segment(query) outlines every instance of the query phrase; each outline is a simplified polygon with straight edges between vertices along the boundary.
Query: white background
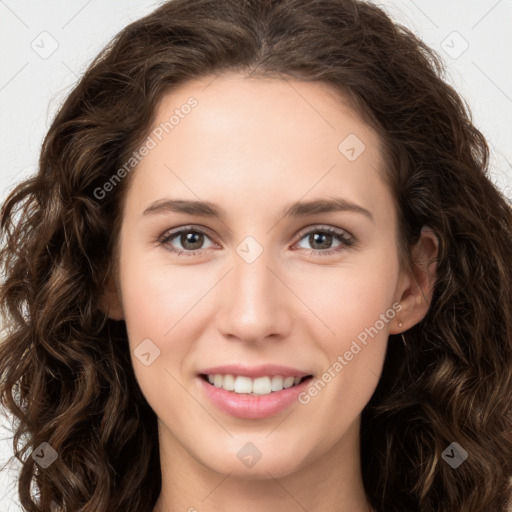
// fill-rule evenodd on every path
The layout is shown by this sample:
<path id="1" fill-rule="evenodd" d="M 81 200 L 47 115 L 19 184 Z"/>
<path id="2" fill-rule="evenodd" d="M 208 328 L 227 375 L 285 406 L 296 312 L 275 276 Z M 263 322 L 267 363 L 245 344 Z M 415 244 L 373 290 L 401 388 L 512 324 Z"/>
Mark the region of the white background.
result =
<path id="1" fill-rule="evenodd" d="M 96 0 L 49 0 L 44 2 L 7 0 L 0 0 L 0 46 L 3 50 L 0 71 L 0 150 L 2 157 L 0 172 L 0 203 L 13 185 L 36 170 L 41 143 L 55 113 L 91 60 L 116 33 L 129 23 L 152 11 L 162 2 L 143 0 L 112 0 L 108 2 Z M 410 28 L 428 44 L 440 53 L 448 67 L 448 80 L 470 104 L 474 123 L 486 137 L 491 149 L 492 180 L 512 199 L 512 0 L 376 0 L 394 19 Z M 0 511 L 5 512 L 18 511 L 15 483 L 12 470 L 5 469 L 0 477 Z M 0 428 L 0 465 L 6 462 L 12 452 L 11 434 L 8 429 L 8 422 L 4 419 L 5 428 Z"/>

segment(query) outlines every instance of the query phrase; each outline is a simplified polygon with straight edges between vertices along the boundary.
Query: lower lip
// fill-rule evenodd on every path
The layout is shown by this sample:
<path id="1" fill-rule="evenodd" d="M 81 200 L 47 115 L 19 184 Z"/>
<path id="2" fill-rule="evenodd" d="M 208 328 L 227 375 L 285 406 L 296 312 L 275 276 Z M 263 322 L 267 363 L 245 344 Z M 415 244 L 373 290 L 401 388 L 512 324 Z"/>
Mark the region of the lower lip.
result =
<path id="1" fill-rule="evenodd" d="M 200 384 L 206 395 L 220 410 L 229 415 L 244 419 L 260 419 L 275 416 L 290 407 L 293 403 L 298 401 L 297 396 L 309 386 L 312 377 L 304 380 L 298 385 L 265 395 L 258 395 L 240 394 L 213 386 L 200 377 L 198 377 Z"/>

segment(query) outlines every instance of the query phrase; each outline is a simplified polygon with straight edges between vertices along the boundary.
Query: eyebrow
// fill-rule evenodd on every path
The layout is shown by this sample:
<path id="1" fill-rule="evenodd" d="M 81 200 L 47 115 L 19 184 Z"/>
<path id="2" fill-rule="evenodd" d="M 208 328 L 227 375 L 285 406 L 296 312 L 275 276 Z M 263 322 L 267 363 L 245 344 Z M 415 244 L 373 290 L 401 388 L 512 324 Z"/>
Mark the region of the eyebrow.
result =
<path id="1" fill-rule="evenodd" d="M 321 199 L 306 201 L 298 201 L 286 207 L 281 213 L 281 217 L 302 217 L 311 216 L 316 214 L 345 211 L 348 212 L 353 212 L 365 215 L 368 219 L 375 223 L 374 217 L 370 211 L 357 204 L 342 198 L 333 197 L 329 199 Z M 207 201 L 195 201 L 163 198 L 152 203 L 146 208 L 142 216 L 167 213 L 170 212 L 187 214 L 195 216 L 226 218 L 226 213 L 224 209 L 219 206 Z"/>

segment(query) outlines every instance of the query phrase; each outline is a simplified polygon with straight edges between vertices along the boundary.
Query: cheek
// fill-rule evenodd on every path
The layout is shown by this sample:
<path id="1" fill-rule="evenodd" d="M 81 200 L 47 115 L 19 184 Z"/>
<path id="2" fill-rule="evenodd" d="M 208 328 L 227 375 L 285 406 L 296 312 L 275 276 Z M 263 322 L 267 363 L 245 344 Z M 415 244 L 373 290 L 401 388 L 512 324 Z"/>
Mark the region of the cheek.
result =
<path id="1" fill-rule="evenodd" d="M 399 305 L 393 301 L 398 274 L 398 262 L 390 257 L 386 258 L 368 259 L 363 265 L 361 261 L 349 267 L 324 269 L 309 276 L 307 281 L 302 281 L 300 287 L 294 289 L 306 304 L 310 305 L 316 316 L 306 315 L 312 319 L 300 327 L 308 329 L 307 338 L 314 340 L 323 353 L 325 365 L 319 378 L 325 384 L 319 383 L 317 387 L 322 396 L 319 400 L 342 407 L 350 417 L 358 413 L 370 398 L 379 380 L 386 353 L 388 336 L 391 323 L 396 316 Z M 321 414 L 326 414 L 325 421 L 337 423 L 343 421 L 336 413 L 336 408 L 326 407 Z"/>
<path id="2" fill-rule="evenodd" d="M 151 337 L 162 340 L 169 336 L 165 335 L 194 307 L 207 290 L 204 278 L 192 266 L 186 267 L 181 267 L 162 264 L 162 256 L 156 252 L 152 255 L 146 253 L 138 247 L 127 244 L 123 249 L 120 269 L 121 291 L 123 299 L 123 306 L 130 342 L 134 344 L 141 339 Z"/>
<path id="3" fill-rule="evenodd" d="M 356 263 L 335 267 L 318 267 L 309 271 L 306 278 L 295 278 L 293 289 L 303 302 L 315 314 L 316 320 L 309 313 L 305 316 L 313 318 L 310 324 L 315 326 L 315 332 L 311 332 L 312 339 L 318 338 L 318 333 L 322 332 L 322 338 L 330 341 L 327 348 L 330 352 L 342 350 L 361 334 L 360 338 L 364 338 L 364 333 L 377 323 L 377 328 L 382 336 L 387 337 L 389 322 L 395 315 L 395 311 L 392 307 L 398 276 L 398 263 L 393 257 L 362 258 Z M 380 316 L 389 313 L 383 324 Z"/>
<path id="4" fill-rule="evenodd" d="M 199 275 L 194 281 L 192 267 L 188 269 L 166 266 L 146 258 L 135 249 L 131 252 L 128 246 L 120 269 L 121 289 L 125 319 L 134 373 L 142 391 L 150 405 L 159 417 L 165 417 L 169 410 L 189 404 L 190 400 L 183 392 L 182 388 L 178 383 L 182 369 L 193 346 L 189 340 L 196 338 L 192 320 L 199 310 L 198 303 L 211 285 Z M 144 353 L 149 353 L 147 366 L 141 358 Z"/>

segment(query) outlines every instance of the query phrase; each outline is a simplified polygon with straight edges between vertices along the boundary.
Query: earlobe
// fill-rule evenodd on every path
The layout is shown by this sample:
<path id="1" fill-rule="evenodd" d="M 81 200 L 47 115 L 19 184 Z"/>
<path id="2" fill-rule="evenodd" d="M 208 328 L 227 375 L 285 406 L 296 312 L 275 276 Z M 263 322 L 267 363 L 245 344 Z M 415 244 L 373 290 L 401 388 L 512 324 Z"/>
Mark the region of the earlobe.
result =
<path id="1" fill-rule="evenodd" d="M 406 283 L 399 299 L 402 309 L 397 317 L 395 325 L 391 333 L 396 334 L 407 330 L 422 320 L 427 313 L 430 306 L 436 281 L 437 259 L 439 248 L 439 241 L 432 229 L 427 226 L 423 226 L 420 237 L 416 245 L 411 249 L 412 267 L 412 274 L 406 279 Z"/>

